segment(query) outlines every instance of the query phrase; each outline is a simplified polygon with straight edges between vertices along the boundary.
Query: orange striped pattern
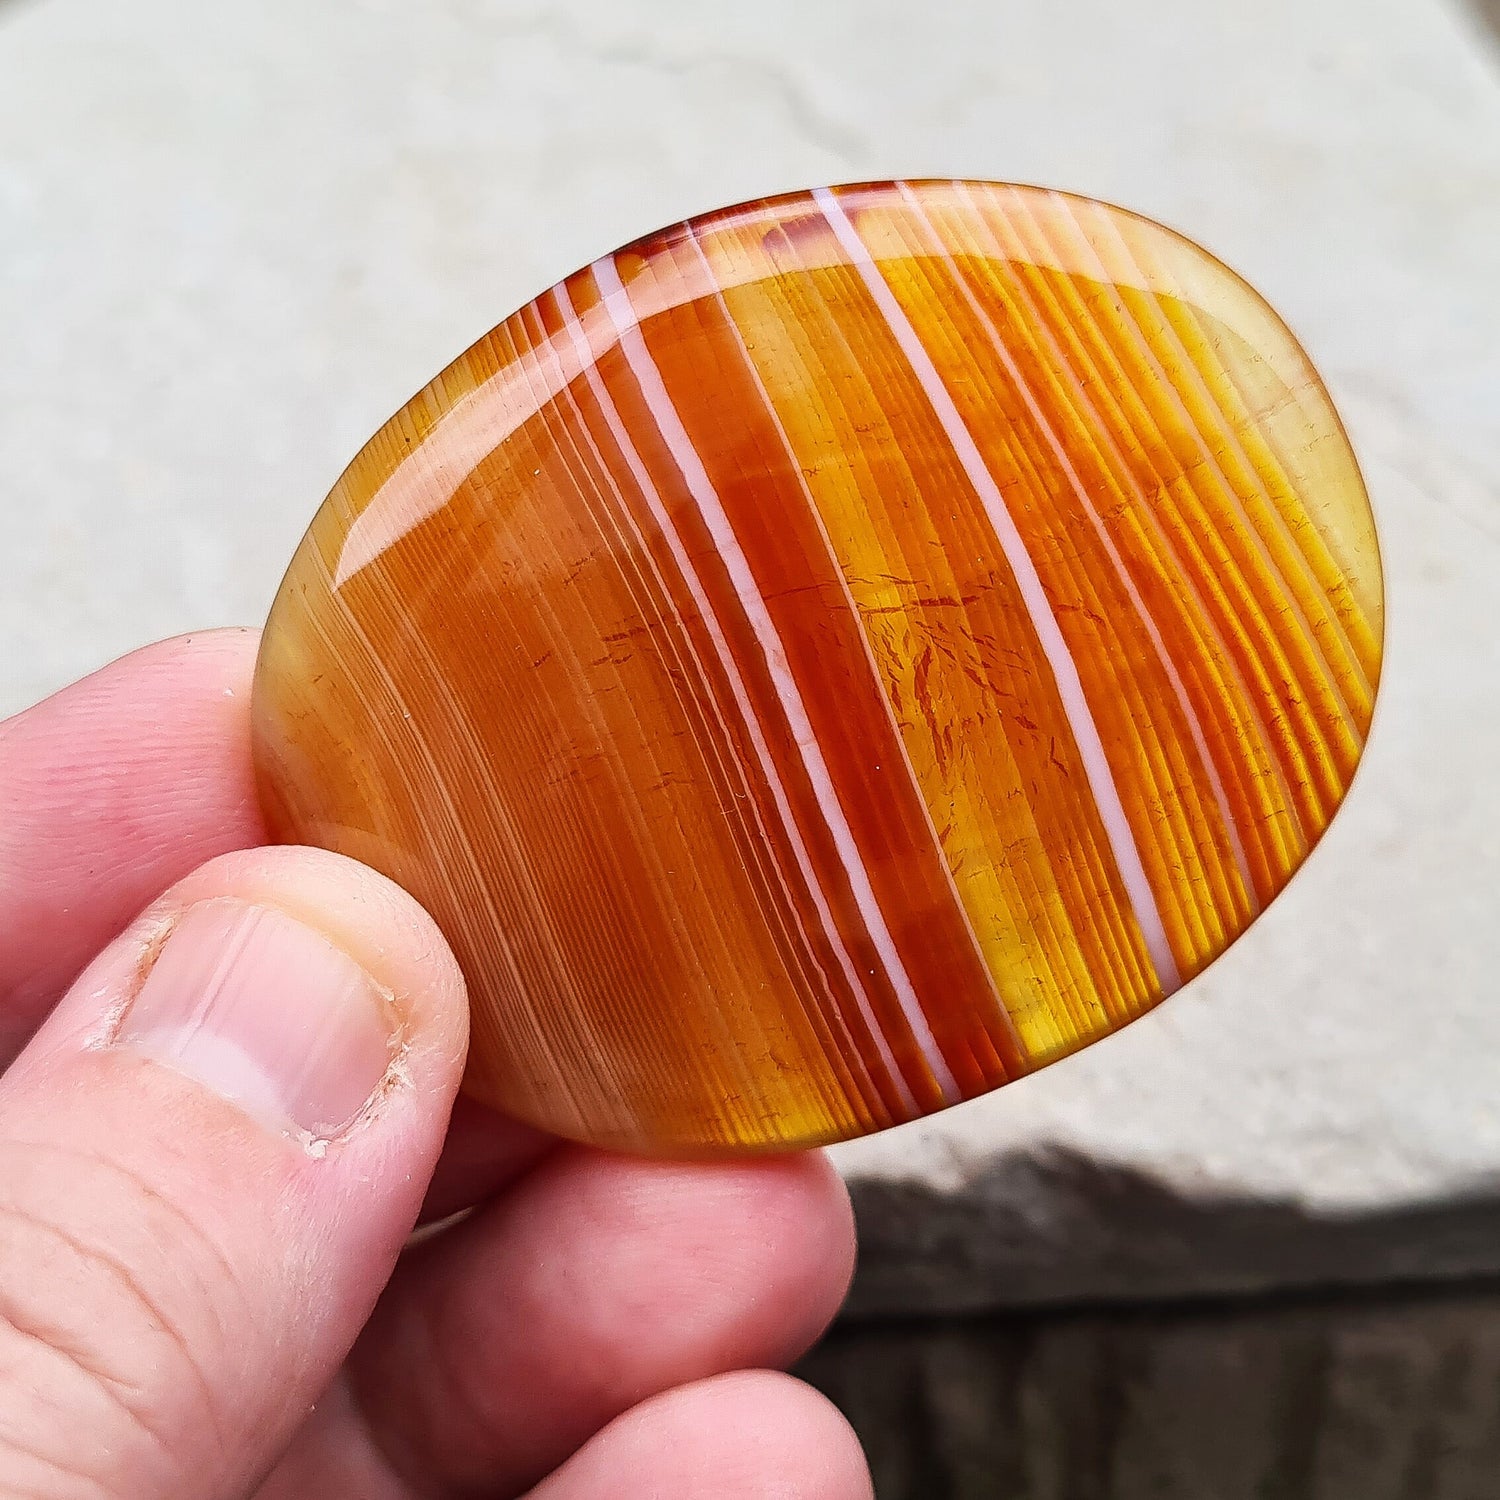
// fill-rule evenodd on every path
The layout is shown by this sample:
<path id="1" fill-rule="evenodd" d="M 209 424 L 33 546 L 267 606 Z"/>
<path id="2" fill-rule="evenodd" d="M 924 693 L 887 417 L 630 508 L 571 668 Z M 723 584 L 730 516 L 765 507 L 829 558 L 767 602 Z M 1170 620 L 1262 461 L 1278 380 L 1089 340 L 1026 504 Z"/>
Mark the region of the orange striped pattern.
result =
<path id="1" fill-rule="evenodd" d="M 1288 331 L 1246 285 L 1191 243 L 1137 216 L 1058 193 L 990 184 L 929 182 L 845 188 L 754 203 L 671 228 L 582 270 L 498 326 L 407 405 L 358 455 L 316 518 L 274 606 L 256 684 L 256 749 L 264 799 L 278 834 L 350 852 L 397 878 L 437 916 L 469 976 L 475 1022 L 470 1087 L 499 1107 L 566 1135 L 633 1149 L 686 1152 L 792 1146 L 868 1132 L 980 1093 L 1117 1029 L 1212 962 L 1282 888 L 1327 826 L 1352 778 L 1368 730 L 1380 661 L 1383 598 L 1372 518 L 1353 457 L 1322 385 Z"/>

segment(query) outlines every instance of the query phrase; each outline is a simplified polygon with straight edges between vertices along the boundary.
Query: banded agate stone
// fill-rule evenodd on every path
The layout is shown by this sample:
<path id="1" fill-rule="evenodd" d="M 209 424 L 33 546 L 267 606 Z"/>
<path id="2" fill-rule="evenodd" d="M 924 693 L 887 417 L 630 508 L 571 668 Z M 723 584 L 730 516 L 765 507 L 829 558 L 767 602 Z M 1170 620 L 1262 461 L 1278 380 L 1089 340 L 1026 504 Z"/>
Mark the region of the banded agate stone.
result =
<path id="1" fill-rule="evenodd" d="M 803 1145 L 873 1131 L 990 1090 L 1124 1026 L 1216 958 L 1280 891 L 1328 826 L 1360 759 L 1380 665 L 1383 596 L 1372 518 L 1353 456 L 1322 384 L 1284 325 L 1244 283 L 1195 245 L 1133 214 L 1053 192 L 970 181 L 854 186 L 751 203 L 659 232 L 570 276 L 481 339 L 397 414 L 356 457 L 313 522 L 273 608 L 259 666 L 254 713 L 259 783 L 275 834 L 353 854 L 401 882 L 435 914 L 467 972 L 474 1020 L 468 1087 L 491 1105 L 564 1135 L 628 1149 L 687 1154 Z"/>

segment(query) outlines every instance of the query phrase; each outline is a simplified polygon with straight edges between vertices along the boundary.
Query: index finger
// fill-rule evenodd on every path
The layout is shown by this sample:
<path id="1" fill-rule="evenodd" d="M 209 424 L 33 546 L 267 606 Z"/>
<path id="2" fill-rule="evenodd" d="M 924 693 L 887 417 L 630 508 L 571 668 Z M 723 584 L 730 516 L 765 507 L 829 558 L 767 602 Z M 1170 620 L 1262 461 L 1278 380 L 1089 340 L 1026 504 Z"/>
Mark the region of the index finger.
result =
<path id="1" fill-rule="evenodd" d="M 180 637 L 137 650 L 0 725 L 0 1068 L 14 1058 L 53 1002 L 95 953 L 162 891 L 214 855 L 266 842 L 251 770 L 249 702 L 258 631 L 230 628 Z"/>

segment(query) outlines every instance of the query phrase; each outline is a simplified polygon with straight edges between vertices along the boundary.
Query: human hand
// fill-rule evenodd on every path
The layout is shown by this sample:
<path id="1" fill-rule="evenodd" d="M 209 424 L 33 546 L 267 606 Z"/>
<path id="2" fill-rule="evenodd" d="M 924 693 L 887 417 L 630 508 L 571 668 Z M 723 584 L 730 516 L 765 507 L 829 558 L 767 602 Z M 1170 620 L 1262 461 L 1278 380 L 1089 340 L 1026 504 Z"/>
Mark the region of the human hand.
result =
<path id="1" fill-rule="evenodd" d="M 535 1500 L 867 1498 L 870 1480 L 853 1434 L 821 1396 L 772 1369 L 796 1359 L 833 1315 L 851 1272 L 854 1237 L 846 1194 L 822 1156 L 691 1166 L 635 1160 L 559 1143 L 461 1100 L 449 1121 L 467 1040 L 462 981 L 434 925 L 398 888 L 361 866 L 322 851 L 264 847 L 249 766 L 248 703 L 255 634 L 233 630 L 168 642 L 132 655 L 0 726 L 0 1067 L 0 1303 L 0 1496 L 103 1500 L 514 1495 L 535 1484 Z M 473 1206 L 464 1222 L 408 1247 L 411 1226 Z"/>

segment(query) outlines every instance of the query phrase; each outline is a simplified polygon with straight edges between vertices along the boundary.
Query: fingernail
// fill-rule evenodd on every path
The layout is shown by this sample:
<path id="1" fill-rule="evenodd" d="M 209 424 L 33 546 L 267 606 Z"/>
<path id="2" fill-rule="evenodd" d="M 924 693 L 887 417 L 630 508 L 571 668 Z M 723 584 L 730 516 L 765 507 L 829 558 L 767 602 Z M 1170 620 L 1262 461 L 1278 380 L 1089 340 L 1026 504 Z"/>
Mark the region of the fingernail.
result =
<path id="1" fill-rule="evenodd" d="M 389 997 L 351 957 L 317 931 L 281 911 L 224 898 L 189 907 L 170 932 L 120 1024 L 115 1040 L 195 1079 L 274 1128 L 299 1130 L 318 1140 L 334 1136 L 356 1117 L 385 1079 L 395 1047 L 397 1019 Z"/>

